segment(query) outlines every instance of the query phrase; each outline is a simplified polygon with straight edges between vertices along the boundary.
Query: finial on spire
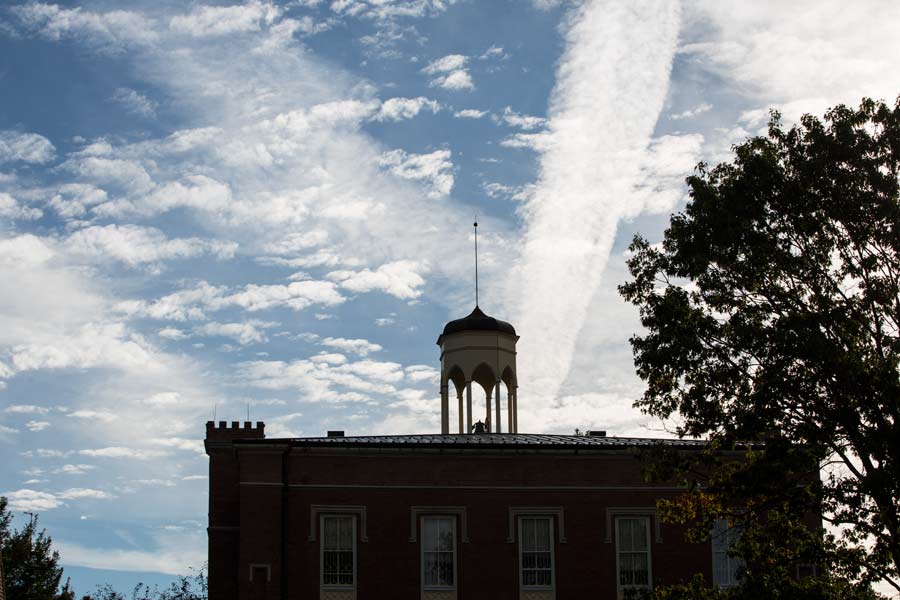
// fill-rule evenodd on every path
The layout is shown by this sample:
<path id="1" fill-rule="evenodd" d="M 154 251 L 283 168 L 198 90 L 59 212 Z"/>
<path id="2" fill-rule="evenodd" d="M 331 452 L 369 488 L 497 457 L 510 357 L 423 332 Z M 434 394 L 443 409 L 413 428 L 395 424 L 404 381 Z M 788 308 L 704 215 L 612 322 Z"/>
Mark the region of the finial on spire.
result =
<path id="1" fill-rule="evenodd" d="M 479 304 L 478 285 L 478 259 L 477 236 L 477 229 L 478 225 L 477 220 L 477 215 L 476 215 L 474 224 L 475 240 L 475 286 L 476 304 L 477 308 Z"/>

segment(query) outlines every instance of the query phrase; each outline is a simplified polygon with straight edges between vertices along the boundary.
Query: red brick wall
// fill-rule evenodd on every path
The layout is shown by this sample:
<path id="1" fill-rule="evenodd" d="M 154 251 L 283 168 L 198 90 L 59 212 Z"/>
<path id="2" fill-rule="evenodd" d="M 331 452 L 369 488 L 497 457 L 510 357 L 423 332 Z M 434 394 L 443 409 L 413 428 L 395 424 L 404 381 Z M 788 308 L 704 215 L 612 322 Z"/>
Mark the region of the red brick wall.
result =
<path id="1" fill-rule="evenodd" d="M 265 586 L 268 598 L 319 598 L 319 541 L 309 542 L 310 505 L 365 505 L 368 542 L 358 542 L 358 598 L 419 599 L 419 543 L 409 543 L 410 506 L 466 506 L 469 544 L 458 534 L 459 599 L 517 599 L 517 545 L 508 542 L 509 507 L 563 506 L 567 542 L 555 544 L 556 591 L 558 600 L 587 596 L 597 599 L 616 597 L 615 544 L 606 542 L 606 507 L 654 507 L 657 499 L 674 494 L 674 489 L 648 489 L 642 481 L 639 461 L 629 453 L 518 453 L 483 450 L 460 452 L 455 451 L 295 449 L 288 452 L 274 441 L 272 446 L 243 445 L 236 451 L 242 485 L 236 486 L 229 461 L 211 453 L 210 514 L 222 522 L 239 522 L 238 548 L 238 565 L 232 564 L 233 548 L 215 547 L 210 535 L 210 599 L 251 598 L 250 564 L 270 564 L 272 581 Z M 708 545 L 686 545 L 679 527 L 662 525 L 660 544 L 651 531 L 652 573 L 656 583 L 684 580 L 699 571 L 711 577 L 711 551 Z M 213 577 L 236 568 L 239 596 L 230 585 L 214 586 Z M 290 487 L 281 486 L 283 469 Z M 240 487 L 238 508 L 234 501 L 236 487 Z M 224 547 L 229 544 L 222 535 L 217 539 Z M 349 485 L 398 487 L 339 487 Z M 534 489 L 542 487 L 565 487 L 570 489 Z"/>

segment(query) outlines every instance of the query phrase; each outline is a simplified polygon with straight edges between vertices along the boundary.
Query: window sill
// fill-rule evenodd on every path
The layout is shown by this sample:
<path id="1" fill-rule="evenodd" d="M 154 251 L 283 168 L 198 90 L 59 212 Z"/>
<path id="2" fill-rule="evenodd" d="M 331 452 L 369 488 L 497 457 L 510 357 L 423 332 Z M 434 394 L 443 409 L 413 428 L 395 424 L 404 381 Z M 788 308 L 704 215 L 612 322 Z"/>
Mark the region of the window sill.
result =
<path id="1" fill-rule="evenodd" d="M 456 591 L 456 586 L 423 586 L 423 591 Z"/>
<path id="2" fill-rule="evenodd" d="M 355 585 L 347 585 L 325 584 L 319 584 L 322 589 L 338 591 L 353 591 L 356 589 Z"/>

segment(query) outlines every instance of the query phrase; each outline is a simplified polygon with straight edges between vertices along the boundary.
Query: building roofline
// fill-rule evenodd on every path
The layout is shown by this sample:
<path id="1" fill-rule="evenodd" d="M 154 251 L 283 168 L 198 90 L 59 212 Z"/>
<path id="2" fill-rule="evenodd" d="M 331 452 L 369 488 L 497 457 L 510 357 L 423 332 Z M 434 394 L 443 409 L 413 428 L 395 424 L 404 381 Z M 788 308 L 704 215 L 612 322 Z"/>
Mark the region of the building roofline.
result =
<path id="1" fill-rule="evenodd" d="M 358 436 L 246 439 L 235 439 L 234 443 L 242 446 L 275 445 L 296 447 L 437 449 L 511 449 L 534 450 L 620 450 L 628 448 L 641 448 L 664 447 L 675 449 L 698 450 L 706 447 L 706 440 L 693 440 L 657 438 L 635 438 L 541 434 L 527 434 L 490 433 L 486 434 L 433 434 L 411 435 Z"/>

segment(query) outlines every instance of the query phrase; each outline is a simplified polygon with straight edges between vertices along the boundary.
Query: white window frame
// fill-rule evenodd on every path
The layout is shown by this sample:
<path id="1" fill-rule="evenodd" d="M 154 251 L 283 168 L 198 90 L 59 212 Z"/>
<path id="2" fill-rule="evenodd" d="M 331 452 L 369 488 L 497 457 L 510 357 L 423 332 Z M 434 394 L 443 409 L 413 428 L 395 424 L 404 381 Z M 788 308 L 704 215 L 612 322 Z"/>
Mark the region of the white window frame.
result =
<path id="1" fill-rule="evenodd" d="M 419 537 L 420 543 L 420 575 L 421 587 L 423 591 L 456 591 L 458 581 L 457 550 L 457 520 L 456 515 L 436 514 L 429 514 L 420 516 L 420 533 Z M 445 519 L 451 521 L 451 527 L 453 543 L 452 547 L 453 567 L 453 582 L 451 586 L 441 585 L 426 585 L 425 580 L 425 522 L 430 519 Z"/>
<path id="2" fill-rule="evenodd" d="M 713 582 L 716 587 L 723 588 L 729 588 L 738 585 L 738 580 L 733 577 L 734 572 L 733 565 L 738 567 L 743 566 L 743 561 L 739 558 L 734 557 L 729 555 L 733 545 L 730 533 L 736 527 L 729 525 L 727 519 L 717 519 L 712 532 L 711 537 L 712 567 Z M 725 582 L 716 581 L 717 566 L 717 561 L 722 559 L 718 557 L 724 558 L 726 570 L 729 580 Z M 716 551 L 715 538 L 721 522 L 725 524 L 721 531 L 721 535 L 726 536 L 725 553 Z"/>
<path id="3" fill-rule="evenodd" d="M 527 591 L 540 591 L 553 590 L 555 587 L 555 539 L 554 520 L 552 516 L 538 515 L 520 515 L 518 519 L 518 566 L 519 576 L 518 576 L 520 588 Z M 549 522 L 550 574 L 550 585 L 526 585 L 524 581 L 524 566 L 523 562 L 524 544 L 523 522 L 526 520 L 543 520 Z"/>
<path id="4" fill-rule="evenodd" d="M 331 590 L 355 590 L 358 581 L 357 572 L 357 519 L 355 514 L 351 514 L 332 513 L 330 514 L 320 514 L 319 527 L 320 546 L 319 559 L 320 583 L 321 588 Z M 324 581 L 324 558 L 326 538 L 325 531 L 325 520 L 332 518 L 350 518 L 352 525 L 352 584 L 326 584 Z"/>
<path id="5" fill-rule="evenodd" d="M 652 553 L 650 529 L 651 525 L 651 520 L 650 516 L 642 515 L 621 515 L 615 517 L 614 521 L 615 533 L 615 543 L 616 569 L 615 576 L 617 588 L 620 592 L 625 590 L 638 589 L 651 589 L 653 580 L 652 571 Z M 622 551 L 620 547 L 621 540 L 619 523 L 624 520 L 641 520 L 645 522 L 647 565 L 647 572 L 648 576 L 646 585 L 622 585 L 620 582 L 620 555 Z"/>

